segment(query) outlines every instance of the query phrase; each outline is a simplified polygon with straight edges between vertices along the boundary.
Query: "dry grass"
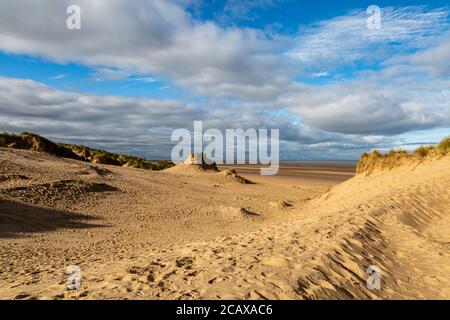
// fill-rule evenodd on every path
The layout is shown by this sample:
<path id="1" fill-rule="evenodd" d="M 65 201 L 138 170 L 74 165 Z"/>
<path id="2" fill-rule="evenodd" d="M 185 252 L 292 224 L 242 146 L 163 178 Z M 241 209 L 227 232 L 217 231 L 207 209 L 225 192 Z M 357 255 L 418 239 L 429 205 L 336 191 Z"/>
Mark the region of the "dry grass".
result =
<path id="1" fill-rule="evenodd" d="M 411 153 L 404 150 L 391 150 L 386 154 L 382 155 L 379 151 L 375 150 L 369 153 L 363 154 L 357 164 L 357 174 L 370 174 L 377 170 L 389 170 L 391 169 L 407 163 L 411 163 L 415 161 L 421 161 L 425 159 L 445 156 L 450 150 L 450 137 L 443 139 L 438 145 L 421 146 Z"/>
<path id="2" fill-rule="evenodd" d="M 421 158 L 425 158 L 430 152 L 433 148 L 430 146 L 421 146 L 415 150 L 414 153 L 416 155 Z"/>
<path id="3" fill-rule="evenodd" d="M 450 137 L 447 138 L 443 140 L 438 144 L 436 148 L 438 151 L 439 152 L 443 154 L 448 154 L 446 153 L 450 152 Z"/>

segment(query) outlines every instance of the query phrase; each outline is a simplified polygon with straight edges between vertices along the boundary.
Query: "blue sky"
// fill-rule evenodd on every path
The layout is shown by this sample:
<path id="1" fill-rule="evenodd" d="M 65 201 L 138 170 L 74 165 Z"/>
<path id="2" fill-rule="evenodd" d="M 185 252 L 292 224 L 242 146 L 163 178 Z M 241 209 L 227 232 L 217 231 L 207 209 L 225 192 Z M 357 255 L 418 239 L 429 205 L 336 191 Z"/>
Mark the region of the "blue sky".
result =
<path id="1" fill-rule="evenodd" d="M 172 85 L 163 79 L 158 79 L 148 76 L 136 74 L 130 74 L 118 75 L 117 78 L 103 74 L 97 69 L 80 64 L 74 63 L 56 63 L 45 59 L 19 54 L 0 53 L 1 76 L 17 78 L 32 79 L 61 90 L 81 92 L 106 95 L 120 95 L 134 97 L 177 98 L 181 96 L 183 92 L 182 89 Z"/>
<path id="2" fill-rule="evenodd" d="M 211 1 L 202 1 L 197 5 L 192 6 L 188 9 L 197 19 L 205 21 L 209 20 L 218 21 L 222 24 L 242 26 L 260 29 L 264 29 L 275 24 L 279 25 L 279 29 L 282 33 L 295 34 L 301 26 L 306 26 L 312 23 L 323 20 L 327 20 L 337 16 L 344 15 L 351 10 L 360 8 L 365 9 L 371 5 L 377 5 L 380 7 L 388 7 L 425 6 L 437 8 L 448 6 L 448 2 L 440 0 L 432 1 L 409 0 L 369 1 L 364 0 L 342 1 L 326 1 L 290 0 L 248 1 L 240 1 L 215 0 Z M 232 9 L 234 4 L 235 10 Z"/>
<path id="3" fill-rule="evenodd" d="M 18 0 L 1 2 L 0 10 L 0 131 L 33 131 L 60 141 L 82 143 L 115 151 L 132 153 L 152 158 L 168 158 L 171 149 L 170 132 L 179 127 L 192 128 L 193 120 L 202 120 L 209 128 L 280 128 L 281 158 L 286 160 L 355 159 L 363 152 L 373 149 L 412 148 L 422 143 L 433 143 L 450 134 L 450 50 L 449 7 L 446 1 L 295 1 L 288 0 L 220 1 L 185 0 L 125 1 L 120 0 L 100 1 L 95 6 L 87 0 L 50 2 Z M 65 27 L 66 9 L 72 3 L 81 7 L 82 30 L 69 30 Z M 368 30 L 366 22 L 369 15 L 366 11 L 371 4 L 381 7 L 381 30 Z"/>

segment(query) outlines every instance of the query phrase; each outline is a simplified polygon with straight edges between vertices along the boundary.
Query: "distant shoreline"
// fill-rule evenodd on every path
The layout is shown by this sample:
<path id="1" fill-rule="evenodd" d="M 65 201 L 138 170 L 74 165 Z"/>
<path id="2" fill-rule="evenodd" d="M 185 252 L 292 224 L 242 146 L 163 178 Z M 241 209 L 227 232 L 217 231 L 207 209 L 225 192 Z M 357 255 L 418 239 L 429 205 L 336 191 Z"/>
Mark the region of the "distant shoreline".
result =
<path id="1" fill-rule="evenodd" d="M 256 181 L 263 181 L 269 179 L 271 180 L 286 179 L 302 183 L 323 184 L 337 184 L 349 179 L 355 175 L 356 171 L 356 162 L 342 161 L 292 161 L 288 162 L 280 162 L 279 167 L 279 172 L 273 176 L 261 176 L 259 169 L 265 166 L 260 165 L 242 164 L 218 165 L 219 169 L 233 168 L 241 175 L 247 177 L 247 176 Z"/>

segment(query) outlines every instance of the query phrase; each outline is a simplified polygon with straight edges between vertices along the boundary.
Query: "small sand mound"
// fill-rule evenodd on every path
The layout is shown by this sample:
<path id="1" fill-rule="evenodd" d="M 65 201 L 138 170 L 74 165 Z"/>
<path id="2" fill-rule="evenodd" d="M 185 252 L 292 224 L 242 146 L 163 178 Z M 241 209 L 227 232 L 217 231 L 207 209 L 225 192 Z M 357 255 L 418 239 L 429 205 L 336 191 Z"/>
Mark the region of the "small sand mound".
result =
<path id="1" fill-rule="evenodd" d="M 79 171 L 78 174 L 85 175 L 94 175 L 103 177 L 112 174 L 112 171 L 108 170 L 109 169 L 100 168 L 96 166 L 90 166 L 87 169 Z"/>
<path id="2" fill-rule="evenodd" d="M 229 182 L 235 182 L 243 184 L 251 184 L 255 183 L 237 174 L 235 170 L 233 169 L 228 169 L 223 171 L 218 173 L 218 174 Z"/>
<path id="3" fill-rule="evenodd" d="M 166 170 L 168 171 L 189 174 L 213 174 L 209 176 L 219 183 L 230 183 L 251 184 L 255 183 L 241 176 L 233 169 L 228 169 L 223 171 L 219 171 L 215 163 L 209 165 L 205 163 L 201 164 L 197 164 L 187 161 Z"/>
<path id="4" fill-rule="evenodd" d="M 94 183 L 77 180 L 61 180 L 59 181 L 23 187 L 10 188 L 2 191 L 2 194 L 21 200 L 21 201 L 33 204 L 43 204 L 47 206 L 58 202 L 73 201 L 77 201 L 82 197 L 90 193 L 96 193 L 117 191 L 118 189 L 109 185 L 101 183 Z"/>
<path id="5" fill-rule="evenodd" d="M 166 170 L 176 172 L 194 173 L 199 172 L 212 171 L 217 172 L 219 171 L 217 167 L 215 162 L 208 161 L 204 154 L 197 155 L 192 153 L 186 160 L 175 166 Z"/>
<path id="6" fill-rule="evenodd" d="M 204 167 L 200 165 L 192 164 L 193 165 L 179 164 L 175 166 L 168 169 L 166 169 L 166 171 L 180 173 L 192 174 L 193 173 L 204 173 L 210 171 Z"/>
<path id="7" fill-rule="evenodd" d="M 275 201 L 273 202 L 269 202 L 269 205 L 274 208 L 285 209 L 294 207 L 293 206 L 293 204 L 287 201 Z"/>
<path id="8" fill-rule="evenodd" d="M 255 212 L 250 209 L 242 207 L 226 206 L 220 206 L 217 208 L 218 212 L 222 214 L 225 218 L 230 219 L 236 219 L 240 220 L 246 218 L 253 217 L 257 217 L 261 215 Z"/>

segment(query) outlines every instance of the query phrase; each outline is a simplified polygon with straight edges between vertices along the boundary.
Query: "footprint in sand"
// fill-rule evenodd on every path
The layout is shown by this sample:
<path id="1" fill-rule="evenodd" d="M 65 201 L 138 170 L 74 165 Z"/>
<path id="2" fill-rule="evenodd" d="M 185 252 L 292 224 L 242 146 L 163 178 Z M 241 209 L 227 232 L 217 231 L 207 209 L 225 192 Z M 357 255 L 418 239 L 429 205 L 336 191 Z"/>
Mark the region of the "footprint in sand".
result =
<path id="1" fill-rule="evenodd" d="M 191 257 L 181 257 L 183 258 L 178 258 L 176 261 L 176 266 L 179 268 L 192 269 L 192 268 L 195 258 Z"/>
<path id="2" fill-rule="evenodd" d="M 235 270 L 236 269 L 232 266 L 229 266 L 222 268 L 222 272 L 229 273 L 233 273 Z"/>

